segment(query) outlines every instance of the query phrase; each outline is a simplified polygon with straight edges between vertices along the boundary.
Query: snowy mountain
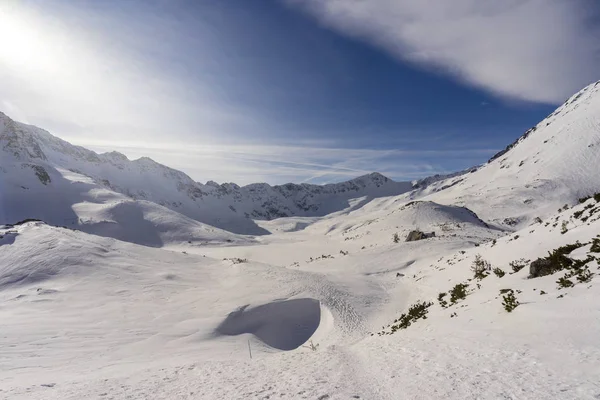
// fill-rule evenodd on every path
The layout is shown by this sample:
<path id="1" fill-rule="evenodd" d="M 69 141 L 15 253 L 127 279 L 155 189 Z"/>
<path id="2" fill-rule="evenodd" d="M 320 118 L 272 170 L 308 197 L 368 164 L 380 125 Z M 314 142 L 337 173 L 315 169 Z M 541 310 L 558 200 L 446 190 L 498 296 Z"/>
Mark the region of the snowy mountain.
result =
<path id="1" fill-rule="evenodd" d="M 566 204 L 575 204 L 579 198 L 595 193 L 600 189 L 600 174 L 597 169 L 600 164 L 600 81 L 585 88 L 573 96 L 563 105 L 505 149 L 496 155 L 485 165 L 467 173 L 434 182 L 411 193 L 409 198 L 421 198 L 447 204 L 466 205 L 484 219 L 508 227 L 523 227 L 537 217 L 544 218 Z"/>
<path id="2" fill-rule="evenodd" d="M 119 154 L 96 154 L 55 139 L 44 131 L 5 120 L 1 134 L 0 211 L 10 216 L 45 216 L 58 222 L 65 215 L 78 219 L 77 231 L 34 221 L 0 227 L 0 399 L 274 399 L 520 399 L 597 400 L 600 395 L 600 189 L 598 173 L 600 141 L 600 83 L 587 88 L 485 165 L 449 176 L 434 177 L 417 182 L 413 191 L 395 194 L 407 188 L 375 174 L 340 185 L 237 186 L 195 183 L 180 173 L 146 160 L 129 161 Z M 253 238 L 213 228 L 176 211 L 208 207 L 220 194 L 225 201 L 239 194 L 238 208 L 260 213 L 253 228 L 273 233 Z M 294 216 L 269 219 L 285 205 L 295 212 Z M 405 241 L 416 230 L 431 234 L 423 240 Z M 272 215 L 263 205 L 265 198 L 278 199 Z M 254 221 L 231 211 L 239 221 Z M 178 205 L 156 203 L 167 198 Z"/>
<path id="3" fill-rule="evenodd" d="M 411 190 L 411 183 L 397 183 L 375 172 L 343 183 L 326 185 L 290 184 L 275 186 L 259 183 L 241 187 L 233 183 L 219 184 L 212 182 L 202 184 L 195 182 L 186 174 L 155 162 L 147 157 L 129 161 L 126 156 L 117 152 L 98 154 L 60 139 L 39 128 L 19 123 L 0 113 L 0 218 L 0 223 L 13 222 L 28 218 L 38 218 L 54 225 L 84 225 L 83 230 L 90 231 L 88 224 L 99 222 L 97 216 L 90 212 L 90 202 L 104 208 L 117 201 L 133 201 L 150 202 L 200 222 L 236 233 L 257 235 L 269 233 L 254 223 L 254 219 L 270 219 L 291 216 L 321 216 L 350 207 L 349 200 L 363 197 L 362 205 L 375 197 L 395 195 Z"/>

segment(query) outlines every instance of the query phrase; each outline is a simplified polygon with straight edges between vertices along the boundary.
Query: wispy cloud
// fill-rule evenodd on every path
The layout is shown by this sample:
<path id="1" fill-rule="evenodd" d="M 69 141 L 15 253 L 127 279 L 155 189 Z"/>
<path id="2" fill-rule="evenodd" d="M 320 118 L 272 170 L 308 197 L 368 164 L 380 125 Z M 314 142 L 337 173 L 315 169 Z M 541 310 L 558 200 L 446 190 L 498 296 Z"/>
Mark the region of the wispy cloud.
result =
<path id="1" fill-rule="evenodd" d="M 187 172 L 193 179 L 203 182 L 208 180 L 229 181 L 231 176 L 236 176 L 236 184 L 246 184 L 256 182 L 266 182 L 278 184 L 290 182 L 325 183 L 341 181 L 372 172 L 377 171 L 397 180 L 410 180 L 437 174 L 452 172 L 460 168 L 474 164 L 479 160 L 493 154 L 497 149 L 480 148 L 407 150 L 403 149 L 353 149 L 336 147 L 292 146 L 226 145 L 194 146 L 149 146 L 130 144 L 116 149 L 133 159 L 148 156 L 164 164 Z M 96 141 L 89 143 L 79 143 L 99 152 L 116 150 L 115 145 Z"/>
<path id="2" fill-rule="evenodd" d="M 504 97 L 520 100 L 547 103 L 560 103 L 577 90 L 594 80 L 600 79 L 598 68 L 600 60 L 600 28 L 591 21 L 600 14 L 597 2 L 590 0 L 451 0 L 283 0 L 289 4 L 305 10 L 325 24 L 346 34 L 380 46 L 398 58 L 449 74 L 462 81 Z"/>

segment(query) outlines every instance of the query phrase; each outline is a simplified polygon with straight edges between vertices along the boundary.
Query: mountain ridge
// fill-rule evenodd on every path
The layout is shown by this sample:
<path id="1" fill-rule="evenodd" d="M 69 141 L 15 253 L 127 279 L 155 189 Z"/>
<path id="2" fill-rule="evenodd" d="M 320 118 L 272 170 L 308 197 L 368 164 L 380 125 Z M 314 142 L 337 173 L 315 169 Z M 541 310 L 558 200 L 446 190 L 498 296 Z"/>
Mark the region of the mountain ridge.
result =
<path id="1" fill-rule="evenodd" d="M 185 173 L 159 163 L 147 157 L 131 160 L 121 153 L 114 151 L 100 154 L 80 146 L 73 145 L 40 128 L 16 122 L 4 114 L 0 114 L 0 150 L 5 154 L 0 161 L 4 178 L 4 209 L 10 209 L 23 202 L 22 197 L 28 197 L 27 190 L 35 184 L 40 196 L 47 196 L 66 173 L 94 187 L 85 190 L 96 191 L 107 190 L 124 196 L 135 201 L 149 201 L 203 223 L 235 233 L 257 235 L 269 233 L 254 223 L 253 219 L 270 219 L 293 216 L 321 216 L 350 207 L 349 200 L 359 197 L 369 198 L 396 195 L 412 189 L 410 182 L 396 182 L 378 173 L 367 174 L 345 182 L 324 185 L 302 184 L 291 183 L 272 186 L 266 183 L 257 183 L 241 186 L 234 183 L 218 183 L 210 181 L 205 184 L 196 182 Z M 41 205 L 36 205 L 9 219 L 5 216 L 1 222 L 10 222 L 33 217 L 43 219 L 55 225 L 63 225 L 61 221 L 75 216 L 54 218 L 43 213 Z M 19 181 L 28 181 L 25 177 L 18 179 L 21 172 L 37 176 L 40 184 L 30 183 L 24 186 Z M 73 208 L 73 204 L 64 204 L 62 208 Z M 7 178 L 8 170 L 14 175 L 11 179 Z M 7 197 L 15 197 L 11 202 Z"/>
<path id="2" fill-rule="evenodd" d="M 344 210 L 349 212 L 361 207 L 375 199 L 398 196 L 398 201 L 421 199 L 442 204 L 468 207 L 487 222 L 509 229 L 526 224 L 535 218 L 547 216 L 566 203 L 573 204 L 580 197 L 597 192 L 600 187 L 600 177 L 594 169 L 600 162 L 600 82 L 596 82 L 579 91 L 547 117 L 491 158 L 487 163 L 447 175 L 438 175 L 411 182 L 396 182 L 376 172 L 343 182 L 323 185 L 289 183 L 281 185 L 258 183 L 241 186 L 234 183 L 196 182 L 185 173 L 161 164 L 147 157 L 131 160 L 119 152 L 98 153 L 69 143 L 38 127 L 19 123 L 0 112 L 0 189 L 0 223 L 32 218 L 42 219 L 54 225 L 64 225 L 66 221 L 96 221 L 97 217 L 85 204 L 92 203 L 102 207 L 112 207 L 119 201 L 148 202 L 182 215 L 189 219 L 237 234 L 262 235 L 270 233 L 254 221 L 288 217 L 320 217 Z M 61 215 L 52 215 L 43 198 L 53 198 L 54 208 L 65 210 Z M 147 206 L 138 205 L 141 213 L 147 212 Z M 73 191 L 72 198 L 60 194 Z"/>

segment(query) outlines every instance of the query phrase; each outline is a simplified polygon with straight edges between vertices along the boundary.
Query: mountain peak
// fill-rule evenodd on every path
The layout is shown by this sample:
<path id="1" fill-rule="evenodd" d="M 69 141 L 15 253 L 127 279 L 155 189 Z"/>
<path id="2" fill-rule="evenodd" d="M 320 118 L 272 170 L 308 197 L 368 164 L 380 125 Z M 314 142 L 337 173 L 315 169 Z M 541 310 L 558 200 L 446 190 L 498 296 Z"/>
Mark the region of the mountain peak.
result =
<path id="1" fill-rule="evenodd" d="M 112 152 L 108 152 L 100 154 L 100 155 L 114 160 L 125 161 L 129 161 L 128 157 L 122 153 L 115 151 L 110 151 Z"/>

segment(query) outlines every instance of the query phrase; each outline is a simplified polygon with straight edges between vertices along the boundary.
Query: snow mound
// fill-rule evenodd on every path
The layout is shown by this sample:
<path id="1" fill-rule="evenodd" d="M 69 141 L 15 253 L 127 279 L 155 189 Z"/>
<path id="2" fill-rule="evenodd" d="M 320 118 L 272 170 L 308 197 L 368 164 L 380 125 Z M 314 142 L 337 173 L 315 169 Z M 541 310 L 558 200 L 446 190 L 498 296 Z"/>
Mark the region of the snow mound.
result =
<path id="1" fill-rule="evenodd" d="M 390 222 L 405 226 L 417 226 L 422 229 L 443 226 L 449 224 L 469 224 L 475 226 L 488 228 L 489 226 L 472 211 L 465 207 L 439 204 L 431 201 L 413 201 L 406 204 L 397 210 L 392 211 L 389 216 Z"/>
<path id="2" fill-rule="evenodd" d="M 287 351 L 296 349 L 308 341 L 311 336 L 316 332 L 321 320 L 321 309 L 319 300 L 309 298 L 276 301 L 248 309 L 249 305 L 244 306 L 231 313 L 227 317 L 216 329 L 217 334 L 230 336 L 251 333 L 268 346 L 281 350 Z"/>
<path id="3" fill-rule="evenodd" d="M 10 287 L 37 284 L 55 278 L 71 276 L 77 276 L 94 271 L 89 266 L 92 260 L 97 260 L 105 257 L 110 251 L 110 240 L 100 238 L 95 244 L 85 239 L 87 235 L 82 233 L 48 226 L 41 222 L 29 222 L 18 226 L 0 229 L 0 249 L 0 290 Z M 76 256 L 81 248 L 85 248 L 86 256 L 85 262 Z"/>

